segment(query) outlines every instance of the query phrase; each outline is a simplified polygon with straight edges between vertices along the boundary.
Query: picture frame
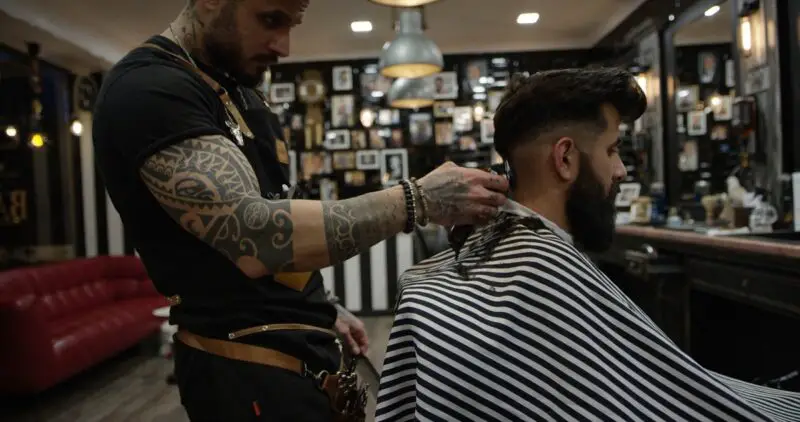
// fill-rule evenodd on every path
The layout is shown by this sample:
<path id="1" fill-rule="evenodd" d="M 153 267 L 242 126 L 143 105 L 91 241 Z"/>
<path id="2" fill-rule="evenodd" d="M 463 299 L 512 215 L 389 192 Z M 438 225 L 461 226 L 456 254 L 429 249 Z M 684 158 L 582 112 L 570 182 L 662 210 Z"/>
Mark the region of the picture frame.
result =
<path id="1" fill-rule="evenodd" d="M 619 192 L 616 196 L 615 201 L 615 207 L 630 207 L 634 200 L 635 200 L 640 196 L 641 188 L 641 183 L 621 183 L 619 186 Z"/>
<path id="2" fill-rule="evenodd" d="M 445 122 L 435 122 L 435 141 L 436 145 L 452 145 L 455 139 L 454 135 L 453 126 L 452 122 L 447 121 Z"/>
<path id="3" fill-rule="evenodd" d="M 453 114 L 453 127 L 454 131 L 459 133 L 464 132 L 468 132 L 473 130 L 473 111 L 472 107 L 468 106 L 462 106 L 458 107 L 455 107 Z"/>
<path id="4" fill-rule="evenodd" d="M 322 178 L 319 182 L 320 200 L 325 201 L 333 201 L 338 200 L 338 183 L 334 180 L 326 178 Z"/>
<path id="5" fill-rule="evenodd" d="M 713 113 L 715 121 L 728 121 L 732 119 L 733 111 L 733 100 L 731 96 L 727 95 L 719 96 L 720 100 L 720 104 L 716 107 L 713 108 Z"/>
<path id="6" fill-rule="evenodd" d="M 699 87 L 695 85 L 691 86 L 680 87 L 675 93 L 676 97 L 675 101 L 677 110 L 679 112 L 687 112 L 695 110 L 699 97 Z"/>
<path id="7" fill-rule="evenodd" d="M 410 140 L 412 145 L 424 145 L 430 143 L 434 135 L 431 115 L 427 113 L 414 113 L 409 116 L 409 128 Z"/>
<path id="8" fill-rule="evenodd" d="M 340 129 L 338 130 L 331 130 L 326 133 L 324 144 L 325 149 L 330 150 L 343 150 L 350 149 L 351 145 L 350 131 L 346 129 Z"/>
<path id="9" fill-rule="evenodd" d="M 355 152 L 351 151 L 334 151 L 333 154 L 333 170 L 350 170 L 356 168 L 356 157 Z"/>
<path id="10" fill-rule="evenodd" d="M 273 83 L 270 87 L 270 102 L 274 104 L 285 103 L 290 103 L 296 100 L 295 84 L 290 82 L 285 83 Z"/>
<path id="11" fill-rule="evenodd" d="M 699 80 L 701 84 L 710 84 L 715 81 L 718 71 L 718 58 L 713 52 L 702 52 L 698 54 L 698 70 Z"/>
<path id="12" fill-rule="evenodd" d="M 335 66 L 332 70 L 332 85 L 334 91 L 353 91 L 353 74 L 352 67 L 348 66 Z"/>
<path id="13" fill-rule="evenodd" d="M 492 144 L 494 141 L 494 123 L 493 119 L 484 119 L 480 121 L 481 137 L 481 142 L 484 144 Z"/>
<path id="14" fill-rule="evenodd" d="M 392 109 L 381 109 L 378 111 L 377 124 L 380 126 L 391 126 L 393 121 L 392 117 Z"/>
<path id="15" fill-rule="evenodd" d="M 505 93 L 504 91 L 492 90 L 487 93 L 487 111 L 490 113 L 495 113 L 500 104 L 501 101 Z"/>
<path id="16" fill-rule="evenodd" d="M 389 146 L 392 148 L 399 148 L 404 146 L 404 140 L 403 131 L 400 129 L 391 129 Z"/>
<path id="17" fill-rule="evenodd" d="M 380 152 L 380 170 L 382 181 L 385 186 L 395 185 L 401 180 L 408 178 L 408 153 L 406 149 L 400 148 L 393 149 L 385 149 Z"/>
<path id="18" fill-rule="evenodd" d="M 364 149 L 368 148 L 367 138 L 367 134 L 364 130 L 359 129 L 350 131 L 351 135 L 351 144 L 350 148 L 355 150 Z"/>
<path id="19" fill-rule="evenodd" d="M 348 171 L 344 173 L 344 181 L 346 185 L 353 186 L 364 186 L 366 183 L 366 174 L 362 171 L 354 170 L 356 171 Z"/>
<path id="20" fill-rule="evenodd" d="M 707 117 L 705 111 L 701 110 L 688 112 L 687 115 L 687 134 L 690 136 L 701 136 L 707 134 Z"/>
<path id="21" fill-rule="evenodd" d="M 429 83 L 433 84 L 434 99 L 447 99 L 452 100 L 458 98 L 459 89 L 458 84 L 458 80 L 456 72 L 447 71 L 449 72 L 441 72 L 435 75 L 429 76 Z"/>
<path id="22" fill-rule="evenodd" d="M 726 87 L 730 88 L 734 88 L 736 85 L 736 75 L 735 64 L 734 60 L 728 59 L 725 63 L 725 75 Z"/>
<path id="23" fill-rule="evenodd" d="M 451 118 L 456 104 L 452 101 L 435 101 L 433 108 L 433 113 L 435 118 Z"/>
<path id="24" fill-rule="evenodd" d="M 353 95 L 335 95 L 331 97 L 331 125 L 336 128 L 351 127 L 355 126 L 354 101 Z"/>
<path id="25" fill-rule="evenodd" d="M 386 144 L 385 137 L 381 135 L 381 129 L 374 128 L 369 130 L 369 147 L 373 149 L 381 149 L 386 148 Z M 391 135 L 389 132 L 389 136 Z"/>
<path id="26" fill-rule="evenodd" d="M 361 151 L 356 151 L 356 170 L 377 170 L 381 168 L 380 158 L 380 152 L 376 150 L 365 150 Z"/>

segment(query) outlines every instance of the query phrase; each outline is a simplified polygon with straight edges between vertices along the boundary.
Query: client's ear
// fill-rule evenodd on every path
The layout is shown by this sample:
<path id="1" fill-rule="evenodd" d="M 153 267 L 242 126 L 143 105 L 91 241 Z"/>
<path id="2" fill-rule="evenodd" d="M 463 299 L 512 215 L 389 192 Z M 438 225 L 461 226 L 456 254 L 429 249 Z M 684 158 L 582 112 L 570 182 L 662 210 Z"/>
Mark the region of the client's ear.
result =
<path id="1" fill-rule="evenodd" d="M 572 181 L 577 175 L 578 167 L 577 154 L 577 149 L 574 140 L 568 137 L 561 137 L 553 146 L 553 163 L 557 174 L 566 181 Z"/>

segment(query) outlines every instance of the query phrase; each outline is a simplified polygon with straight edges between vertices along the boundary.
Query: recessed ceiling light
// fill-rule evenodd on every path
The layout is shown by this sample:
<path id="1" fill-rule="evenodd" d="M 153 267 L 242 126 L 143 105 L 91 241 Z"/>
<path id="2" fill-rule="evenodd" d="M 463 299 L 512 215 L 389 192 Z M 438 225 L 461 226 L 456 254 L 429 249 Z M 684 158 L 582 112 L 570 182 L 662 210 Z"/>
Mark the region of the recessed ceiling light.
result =
<path id="1" fill-rule="evenodd" d="M 518 16 L 517 21 L 517 23 L 521 25 L 528 25 L 537 23 L 540 17 L 541 16 L 537 13 L 522 13 Z"/>
<path id="2" fill-rule="evenodd" d="M 369 21 L 355 21 L 351 23 L 351 29 L 353 32 L 360 33 L 371 32 L 373 28 L 372 23 Z"/>
<path id="3" fill-rule="evenodd" d="M 718 5 L 714 5 L 706 10 L 704 13 L 704 14 L 706 17 L 710 17 L 714 15 L 719 12 L 720 8 L 720 6 Z"/>

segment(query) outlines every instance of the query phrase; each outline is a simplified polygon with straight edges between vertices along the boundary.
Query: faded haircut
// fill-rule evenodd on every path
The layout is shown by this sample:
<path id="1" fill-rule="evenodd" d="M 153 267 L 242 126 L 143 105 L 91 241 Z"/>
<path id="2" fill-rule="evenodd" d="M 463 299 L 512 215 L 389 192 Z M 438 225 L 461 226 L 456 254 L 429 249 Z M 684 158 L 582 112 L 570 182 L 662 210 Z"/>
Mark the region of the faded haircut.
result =
<path id="1" fill-rule="evenodd" d="M 494 142 L 496 150 L 504 159 L 509 160 L 511 151 L 521 144 L 534 140 L 561 127 L 587 129 L 598 135 L 608 129 L 601 105 L 609 104 L 619 112 L 623 122 L 633 122 L 645 112 L 647 105 L 646 96 L 631 73 L 620 68 L 543 70 L 542 71 L 529 76 L 514 75 L 496 111 L 494 118 L 495 133 Z"/>

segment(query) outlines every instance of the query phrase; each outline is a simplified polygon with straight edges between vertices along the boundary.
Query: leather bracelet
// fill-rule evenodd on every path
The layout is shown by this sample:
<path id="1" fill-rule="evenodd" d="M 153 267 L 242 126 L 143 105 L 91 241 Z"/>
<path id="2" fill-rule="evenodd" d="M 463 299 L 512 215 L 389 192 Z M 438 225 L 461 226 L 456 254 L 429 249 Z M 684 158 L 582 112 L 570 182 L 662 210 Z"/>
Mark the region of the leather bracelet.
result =
<path id="1" fill-rule="evenodd" d="M 403 187 L 406 206 L 407 217 L 403 233 L 409 234 L 413 232 L 415 227 L 417 217 L 416 214 L 416 200 L 412 184 L 408 179 L 404 179 L 399 182 Z"/>
<path id="2" fill-rule="evenodd" d="M 424 195 L 424 191 L 416 178 L 412 178 L 411 181 L 416 190 L 420 209 L 421 212 L 419 214 L 417 223 L 421 226 L 425 226 L 429 223 L 429 219 L 427 203 Z"/>

